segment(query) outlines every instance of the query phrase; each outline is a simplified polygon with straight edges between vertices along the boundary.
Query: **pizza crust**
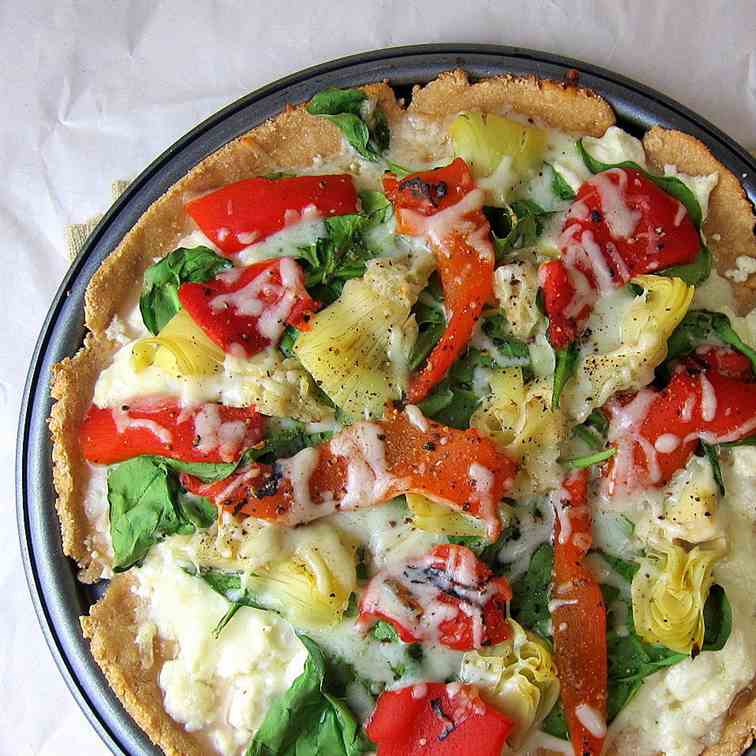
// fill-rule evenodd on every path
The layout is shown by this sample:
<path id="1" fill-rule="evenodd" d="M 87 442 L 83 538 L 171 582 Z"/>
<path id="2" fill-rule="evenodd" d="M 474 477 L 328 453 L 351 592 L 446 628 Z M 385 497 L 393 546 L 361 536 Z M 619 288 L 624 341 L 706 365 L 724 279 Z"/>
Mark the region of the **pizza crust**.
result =
<path id="1" fill-rule="evenodd" d="M 108 362 L 114 346 L 104 332 L 128 295 L 129 287 L 155 258 L 165 256 L 193 226 L 183 209 L 187 198 L 235 181 L 283 168 L 309 167 L 317 156 L 327 159 L 342 153 L 343 143 L 339 130 L 325 119 L 310 116 L 300 104 L 282 113 L 208 156 L 150 207 L 93 276 L 85 295 L 85 321 L 89 331 L 81 351 L 53 367 L 52 397 L 55 401 L 49 422 L 53 443 L 54 479 L 64 552 L 79 563 L 81 581 L 97 581 L 102 571 L 86 545 L 93 532 L 83 508 L 83 461 L 78 444 L 78 428 L 91 399 L 96 378 Z M 81 620 L 84 636 L 90 640 L 93 656 L 124 706 L 153 742 L 169 754 L 198 754 L 206 752 L 200 738 L 189 734 L 165 712 L 157 680 L 161 662 L 170 657 L 170 649 L 156 647 L 154 662 L 146 668 L 137 643 L 139 600 L 133 591 L 134 579 L 125 573 L 114 578 L 103 598 Z M 441 118 L 462 110 L 511 111 L 557 128 L 599 136 L 616 121 L 608 103 L 592 91 L 565 84 L 528 77 L 503 76 L 470 84 L 465 73 L 459 70 L 442 74 L 433 82 L 414 89 L 408 113 L 426 119 Z M 719 172 L 721 181 L 713 193 L 706 229 L 719 270 L 731 268 L 738 254 L 754 256 L 753 211 L 736 177 L 713 158 L 706 147 L 689 135 L 655 128 L 643 140 L 652 164 L 674 163 L 687 174 Z M 749 693 L 734 708 L 719 745 L 705 751 L 711 755 L 740 754 L 756 728 L 756 702 Z M 362 87 L 365 92 L 379 99 L 391 123 L 401 115 L 401 106 L 386 82 Z M 745 307 L 756 288 L 753 277 L 737 296 Z"/>
<path id="2" fill-rule="evenodd" d="M 200 756 L 207 753 L 200 738 L 188 732 L 164 711 L 162 692 L 158 684 L 159 673 L 163 662 L 171 657 L 170 648 L 161 645 L 156 638 L 150 640 L 152 653 L 144 653 L 137 642 L 140 608 L 140 600 L 134 590 L 137 581 L 126 572 L 112 579 L 105 596 L 91 608 L 89 616 L 81 617 L 82 634 L 89 640 L 93 657 L 102 670 L 109 684 L 130 715 L 157 746 L 170 756 Z"/>
<path id="3" fill-rule="evenodd" d="M 736 259 L 741 256 L 756 258 L 756 215 L 738 178 L 715 158 L 707 147 L 694 137 L 679 131 L 654 127 L 647 132 L 643 141 L 649 163 L 661 171 L 667 163 L 674 165 L 681 171 L 690 175 L 719 174 L 719 182 L 710 195 L 709 212 L 703 228 L 718 271 L 722 276 L 727 271 L 736 267 Z M 732 283 L 736 298 L 742 314 L 756 306 L 756 273 L 741 284 Z"/>

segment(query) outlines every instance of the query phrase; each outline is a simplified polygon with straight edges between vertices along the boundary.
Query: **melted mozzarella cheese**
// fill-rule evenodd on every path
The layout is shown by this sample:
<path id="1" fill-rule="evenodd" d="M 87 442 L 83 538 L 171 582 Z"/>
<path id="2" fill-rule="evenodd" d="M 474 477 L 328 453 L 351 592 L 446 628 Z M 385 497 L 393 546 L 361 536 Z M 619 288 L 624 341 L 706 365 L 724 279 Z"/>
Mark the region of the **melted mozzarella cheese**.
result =
<path id="1" fill-rule="evenodd" d="M 189 731 L 203 730 L 221 754 L 235 754 L 245 747 L 262 722 L 273 698 L 287 690 L 303 669 L 306 652 L 289 626 L 272 613 L 246 608 L 240 608 L 216 640 L 212 630 L 229 608 L 228 602 L 198 578 L 188 575 L 176 563 L 169 540 L 153 548 L 143 567 L 134 569 L 133 573 L 138 582 L 137 593 L 144 599 L 146 614 L 142 626 L 153 626 L 161 639 L 173 642 L 176 648 L 175 658 L 164 662 L 158 676 L 167 713 Z"/>

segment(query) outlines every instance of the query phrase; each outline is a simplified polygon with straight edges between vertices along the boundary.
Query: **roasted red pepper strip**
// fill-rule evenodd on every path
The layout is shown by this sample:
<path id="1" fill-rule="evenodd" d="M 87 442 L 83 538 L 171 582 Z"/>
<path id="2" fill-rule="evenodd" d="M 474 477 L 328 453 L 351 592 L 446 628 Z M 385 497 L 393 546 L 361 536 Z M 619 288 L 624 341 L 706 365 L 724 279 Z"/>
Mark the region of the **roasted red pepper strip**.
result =
<path id="1" fill-rule="evenodd" d="M 444 544 L 437 546 L 428 554 L 388 567 L 373 577 L 363 593 L 359 607 L 358 627 L 365 631 L 380 619 L 390 623 L 404 642 L 433 641 L 456 650 L 466 651 L 500 643 L 510 637 L 511 629 L 506 617 L 506 603 L 513 595 L 506 577 L 494 577 L 489 568 L 464 546 Z"/>
<path id="2" fill-rule="evenodd" d="M 548 336 L 554 348 L 564 348 L 574 340 L 600 294 L 626 284 L 632 277 L 645 273 L 654 273 L 672 266 L 689 263 L 695 258 L 701 247 L 700 236 L 682 204 L 635 169 L 616 168 L 597 174 L 583 184 L 567 214 L 560 239 L 561 259 L 546 263 L 541 270 L 541 282 L 544 292 L 544 306 L 550 321 Z"/>
<path id="3" fill-rule="evenodd" d="M 422 429 L 396 409 L 387 409 L 384 420 L 372 423 L 356 423 L 335 436 L 330 442 L 303 451 L 290 460 L 281 461 L 274 467 L 262 465 L 244 468 L 231 478 L 209 485 L 185 475 L 184 486 L 211 499 L 218 505 L 232 512 L 279 522 L 291 526 L 310 521 L 337 511 L 377 504 L 408 492 L 422 493 L 486 522 L 489 538 L 495 539 L 502 530 L 497 505 L 510 488 L 516 471 L 515 463 L 498 451 L 494 443 L 474 430 L 455 430 L 423 418 Z"/>
<path id="4" fill-rule="evenodd" d="M 591 512 L 587 500 L 588 470 L 578 470 L 568 476 L 556 496 L 557 515 L 554 528 L 554 572 L 550 607 L 554 635 L 555 657 L 560 683 L 560 693 L 575 755 L 598 756 L 601 752 L 606 731 L 607 678 L 606 612 L 600 588 L 583 559 L 592 545 Z"/>
<path id="5" fill-rule="evenodd" d="M 616 493 L 642 487 L 665 485 L 676 471 L 684 467 L 700 440 L 713 444 L 740 440 L 756 433 L 756 383 L 749 369 L 746 380 L 725 375 L 705 364 L 726 362 L 735 371 L 741 360 L 732 361 L 728 351 L 713 347 L 702 355 L 697 355 L 677 368 L 666 388 L 661 391 L 646 388 L 636 394 L 619 396 L 604 407 L 610 416 L 608 439 L 619 450 L 606 467 L 609 492 Z"/>
<path id="6" fill-rule="evenodd" d="M 213 403 L 191 405 L 184 407 L 172 397 L 135 398 L 115 408 L 101 408 L 91 404 L 80 427 L 80 446 L 85 459 L 97 464 L 111 464 L 141 455 L 159 455 L 191 462 L 205 462 L 214 463 L 235 461 L 245 449 L 252 447 L 262 439 L 265 418 L 252 407 L 236 408 Z"/>
<path id="7" fill-rule="evenodd" d="M 366 734 L 377 746 L 379 756 L 500 756 L 515 724 L 512 720 L 482 700 L 474 686 L 457 683 L 421 683 L 416 685 L 382 693 L 366 726 Z"/>
<path id="8" fill-rule="evenodd" d="M 492 280 L 494 265 L 494 252 L 490 239 L 490 226 L 482 212 L 483 192 L 477 188 L 466 162 L 459 157 L 448 166 L 411 175 L 400 180 L 393 176 L 384 177 L 384 187 L 396 210 L 397 231 L 404 234 L 424 237 L 433 250 L 444 293 L 445 306 L 450 315 L 445 332 L 429 356 L 423 368 L 410 379 L 409 400 L 414 403 L 421 402 L 444 377 L 451 366 L 467 346 L 484 305 L 493 298 Z"/>
<path id="9" fill-rule="evenodd" d="M 210 338 L 228 353 L 241 357 L 249 357 L 278 342 L 287 323 L 305 330 L 309 317 L 317 308 L 317 304 L 305 290 L 302 270 L 292 258 L 281 258 L 248 266 L 233 268 L 204 283 L 183 283 L 179 289 L 179 299 L 183 307 Z"/>
<path id="10" fill-rule="evenodd" d="M 357 213 L 357 193 L 351 176 L 347 174 L 288 177 L 273 179 L 259 177 L 236 182 L 186 203 L 186 210 L 207 237 L 226 255 L 231 255 L 301 219 Z"/>

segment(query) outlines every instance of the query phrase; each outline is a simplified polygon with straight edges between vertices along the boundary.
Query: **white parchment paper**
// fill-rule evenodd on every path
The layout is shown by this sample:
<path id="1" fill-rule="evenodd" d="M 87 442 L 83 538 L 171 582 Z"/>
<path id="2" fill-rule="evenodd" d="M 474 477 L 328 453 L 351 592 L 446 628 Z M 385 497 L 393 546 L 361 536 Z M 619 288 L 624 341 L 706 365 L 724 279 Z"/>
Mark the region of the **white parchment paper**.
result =
<path id="1" fill-rule="evenodd" d="M 133 177 L 154 157 L 202 119 L 248 91 L 304 67 L 347 54 L 393 45 L 427 42 L 478 42 L 517 45 L 568 55 L 604 66 L 661 90 L 700 113 L 746 146 L 756 146 L 756 4 L 753 0 L 668 2 L 543 0 L 482 2 L 359 0 L 336 2 L 135 0 L 129 2 L 0 1 L 0 105 L 0 236 L 2 332 L 0 359 L 0 488 L 7 493 L 0 503 L 0 754 L 104 754 L 105 749 L 74 704 L 55 668 L 34 617 L 20 563 L 13 509 L 13 457 L 17 416 L 25 371 L 44 315 L 67 265 L 64 253 L 64 227 L 104 210 L 112 180 Z"/>

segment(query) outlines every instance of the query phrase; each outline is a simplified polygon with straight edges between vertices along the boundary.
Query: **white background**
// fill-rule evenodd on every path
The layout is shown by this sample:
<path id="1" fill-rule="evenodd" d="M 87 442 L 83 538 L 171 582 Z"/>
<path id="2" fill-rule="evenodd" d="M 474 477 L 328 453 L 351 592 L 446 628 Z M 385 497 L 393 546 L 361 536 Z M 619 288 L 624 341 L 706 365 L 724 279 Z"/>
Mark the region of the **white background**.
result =
<path id="1" fill-rule="evenodd" d="M 749 148 L 756 146 L 756 2 L 640 2 L 633 0 L 612 3 L 529 0 L 482 2 L 354 0 L 326 3 L 271 0 L 239 3 L 138 0 L 123 3 L 5 0 L 0 3 L 0 165 L 3 177 L 0 183 L 0 301 L 3 335 L 0 356 L 0 489 L 6 491 L 0 514 L 0 754 L 103 754 L 105 750 L 70 697 L 50 657 L 32 610 L 20 562 L 13 510 L 13 456 L 17 416 L 24 376 L 39 327 L 65 269 L 64 227 L 104 210 L 113 180 L 133 177 L 154 157 L 203 118 L 247 92 L 298 69 L 347 54 L 394 45 L 427 42 L 475 42 L 517 45 L 571 56 L 606 67 L 663 91 L 706 117 Z"/>

